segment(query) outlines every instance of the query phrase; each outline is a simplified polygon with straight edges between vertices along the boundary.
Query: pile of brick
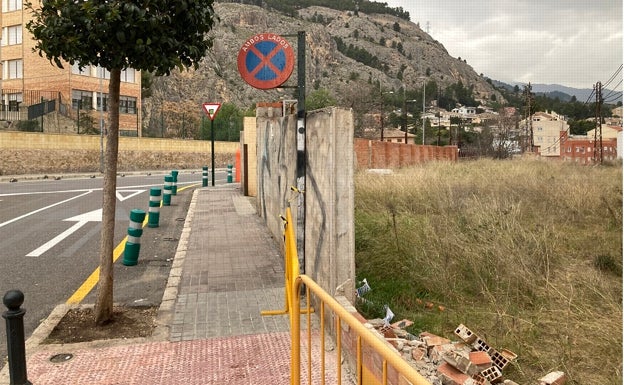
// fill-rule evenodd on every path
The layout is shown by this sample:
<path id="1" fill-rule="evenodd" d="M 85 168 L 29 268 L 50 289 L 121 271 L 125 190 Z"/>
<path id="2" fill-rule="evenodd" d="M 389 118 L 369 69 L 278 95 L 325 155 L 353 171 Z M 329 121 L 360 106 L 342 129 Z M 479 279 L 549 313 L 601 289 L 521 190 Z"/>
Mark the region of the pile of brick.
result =
<path id="1" fill-rule="evenodd" d="M 433 385 L 489 385 L 493 384 L 520 385 L 513 381 L 503 378 L 503 370 L 517 358 L 516 354 L 507 349 L 497 350 L 493 348 L 483 339 L 462 324 L 455 329 L 455 335 L 459 337 L 462 341 L 453 341 L 424 331 L 417 336 L 408 333 L 405 329 L 414 323 L 406 319 L 391 324 L 381 319 L 376 319 L 368 321 L 415 369 Z M 548 374 L 537 381 L 535 385 L 564 385 L 567 379 L 563 372 L 556 371 Z"/>

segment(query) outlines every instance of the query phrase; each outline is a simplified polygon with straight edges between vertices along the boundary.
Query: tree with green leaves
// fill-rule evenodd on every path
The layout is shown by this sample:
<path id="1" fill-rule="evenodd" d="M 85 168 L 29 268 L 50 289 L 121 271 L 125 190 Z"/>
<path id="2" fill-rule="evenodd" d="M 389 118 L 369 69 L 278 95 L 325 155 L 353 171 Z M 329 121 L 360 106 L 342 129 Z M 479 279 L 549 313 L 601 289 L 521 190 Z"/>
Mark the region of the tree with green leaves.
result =
<path id="1" fill-rule="evenodd" d="M 307 109 L 311 111 L 314 110 L 337 105 L 337 101 L 336 100 L 327 89 L 322 88 L 312 92 L 307 96 L 306 105 Z"/>
<path id="2" fill-rule="evenodd" d="M 104 171 L 100 252 L 100 275 L 94 313 L 96 324 L 102 325 L 111 321 L 113 312 L 113 257 L 119 124 L 120 75 L 122 70 L 130 68 L 160 75 L 169 74 L 173 68 L 197 68 L 213 41 L 206 35 L 212 28 L 216 18 L 212 0 L 43 0 L 34 5 L 27 1 L 26 6 L 32 13 L 32 20 L 27 23 L 27 28 L 36 41 L 34 50 L 62 69 L 66 63 L 84 66 L 92 65 L 107 69 L 110 73 L 109 90 L 109 106 Z"/>

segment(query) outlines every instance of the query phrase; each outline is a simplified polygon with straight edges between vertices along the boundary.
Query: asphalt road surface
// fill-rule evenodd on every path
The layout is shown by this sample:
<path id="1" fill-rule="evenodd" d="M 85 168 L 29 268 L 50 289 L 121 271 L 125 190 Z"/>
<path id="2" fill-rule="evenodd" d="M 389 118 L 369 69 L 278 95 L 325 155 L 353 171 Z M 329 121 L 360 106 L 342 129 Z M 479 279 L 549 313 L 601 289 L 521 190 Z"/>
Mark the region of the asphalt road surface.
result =
<path id="1" fill-rule="evenodd" d="M 69 302 L 94 303 L 97 287 L 85 282 L 99 265 L 99 249 L 101 225 L 102 177 L 91 178 L 86 176 L 60 180 L 44 179 L 0 183 L 0 296 L 12 289 L 24 291 L 25 301 L 23 307 L 26 311 L 24 319 L 26 339 L 35 329 L 57 305 Z M 138 264 L 134 266 L 123 266 L 123 252 L 115 264 L 114 279 L 114 302 L 138 306 L 159 304 L 161 299 L 194 188 L 201 187 L 202 172 L 181 171 L 178 177 L 177 194 L 171 198 L 171 206 L 160 207 L 159 228 L 144 227 Z M 117 180 L 117 195 L 114 246 L 120 245 L 127 234 L 130 210 L 137 209 L 148 211 L 150 187 L 163 187 L 165 173 L 154 172 L 120 176 Z M 0 357 L 6 357 L 6 331 L 4 325 L 0 329 Z M 216 171 L 216 184 L 225 183 L 225 173 Z M 2 312 L 7 310 L 2 304 Z"/>

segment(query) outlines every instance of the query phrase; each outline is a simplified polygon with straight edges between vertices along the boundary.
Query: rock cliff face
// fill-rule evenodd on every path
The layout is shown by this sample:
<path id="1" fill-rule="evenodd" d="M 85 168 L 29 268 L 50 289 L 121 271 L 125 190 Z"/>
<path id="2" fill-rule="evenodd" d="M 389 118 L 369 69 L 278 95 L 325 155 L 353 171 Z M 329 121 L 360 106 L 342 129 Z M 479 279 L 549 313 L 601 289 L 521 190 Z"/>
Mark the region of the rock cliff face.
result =
<path id="1" fill-rule="evenodd" d="M 256 6 L 231 3 L 215 3 L 215 10 L 219 20 L 212 33 L 215 43 L 198 70 L 175 72 L 170 76 L 153 79 L 152 96 L 144 102 L 145 121 L 149 122 L 164 105 L 174 106 L 176 110 L 200 113 L 202 102 L 215 101 L 234 103 L 241 108 L 249 108 L 259 101 L 273 101 L 281 99 L 292 99 L 297 92 L 291 87 L 296 85 L 296 69 L 283 88 L 263 91 L 253 88 L 240 77 L 237 66 L 238 53 L 244 41 L 255 34 L 268 32 L 280 35 L 296 46 L 298 31 L 306 31 L 306 85 L 308 94 L 315 89 L 326 89 L 343 106 L 352 107 L 358 103 L 377 102 L 374 97 L 379 88 L 398 91 L 404 86 L 408 91 L 422 89 L 423 80 L 434 80 L 442 89 L 459 81 L 466 87 L 473 87 L 475 99 L 488 100 L 494 93 L 499 101 L 501 96 L 464 61 L 450 57 L 446 49 L 415 24 L 394 16 L 345 12 L 319 7 L 300 9 L 297 17 L 290 17 Z M 363 64 L 340 53 L 335 38 L 340 38 L 347 47 L 351 45 L 377 58 L 380 65 L 376 68 Z"/>

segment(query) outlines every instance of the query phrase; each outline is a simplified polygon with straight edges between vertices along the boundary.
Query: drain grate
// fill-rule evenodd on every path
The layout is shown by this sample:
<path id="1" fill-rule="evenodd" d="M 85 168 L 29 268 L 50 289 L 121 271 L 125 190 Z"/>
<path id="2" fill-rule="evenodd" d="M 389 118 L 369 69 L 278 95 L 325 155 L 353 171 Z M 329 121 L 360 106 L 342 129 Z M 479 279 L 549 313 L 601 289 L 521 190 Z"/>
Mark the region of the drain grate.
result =
<path id="1" fill-rule="evenodd" d="M 53 363 L 61 363 L 66 362 L 72 359 L 73 358 L 73 354 L 67 353 L 60 353 L 62 354 L 57 354 L 50 357 L 49 361 Z"/>

